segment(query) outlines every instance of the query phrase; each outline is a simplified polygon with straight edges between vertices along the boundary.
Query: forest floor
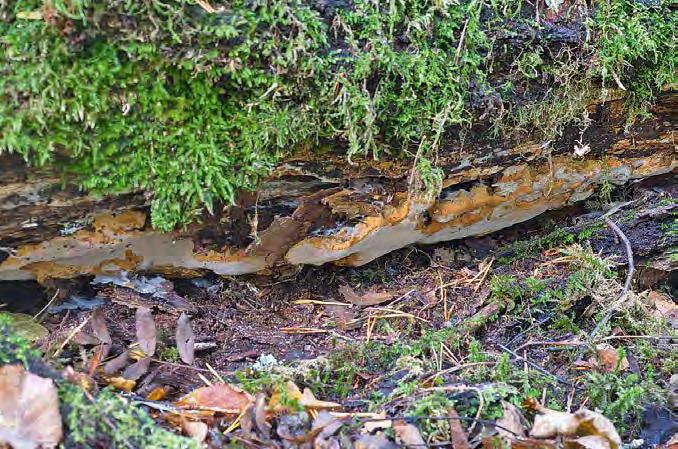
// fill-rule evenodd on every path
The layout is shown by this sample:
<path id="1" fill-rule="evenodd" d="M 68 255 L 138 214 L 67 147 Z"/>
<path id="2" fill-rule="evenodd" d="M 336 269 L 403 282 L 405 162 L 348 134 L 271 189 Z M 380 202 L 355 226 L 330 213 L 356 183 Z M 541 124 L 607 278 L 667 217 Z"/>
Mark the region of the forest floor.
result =
<path id="1" fill-rule="evenodd" d="M 19 310 L 11 304 L 4 310 L 39 316 L 28 324 L 16 313 L 14 327 L 40 350 L 25 356 L 0 355 L 0 364 L 21 360 L 32 373 L 53 378 L 57 385 L 64 447 L 286 447 L 331 448 L 454 447 L 577 447 L 605 449 L 678 445 L 678 346 L 676 186 L 667 178 L 637 184 L 488 236 L 424 247 L 404 248 L 359 268 L 330 266 L 289 269 L 269 275 L 166 280 L 152 274 L 106 278 L 86 278 L 55 284 L 40 302 Z M 0 331 L 0 349 L 23 353 L 21 339 Z M 27 425 L 24 437 L 35 440 L 40 432 Z M 185 440 L 156 427 L 192 437 Z"/>

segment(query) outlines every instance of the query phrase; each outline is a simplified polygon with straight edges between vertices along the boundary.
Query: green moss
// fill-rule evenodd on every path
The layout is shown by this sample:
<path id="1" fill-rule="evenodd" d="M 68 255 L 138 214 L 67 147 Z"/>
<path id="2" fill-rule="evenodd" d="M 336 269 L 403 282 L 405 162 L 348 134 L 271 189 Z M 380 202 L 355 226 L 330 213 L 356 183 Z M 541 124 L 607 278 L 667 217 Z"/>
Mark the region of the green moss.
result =
<path id="1" fill-rule="evenodd" d="M 123 399 L 108 389 L 100 391 L 92 401 L 87 397 L 80 387 L 64 382 L 59 385 L 58 392 L 61 403 L 65 429 L 65 439 L 63 443 L 65 447 L 80 447 L 85 448 L 104 447 L 135 448 L 139 447 L 150 448 L 175 448 L 180 449 L 199 448 L 200 444 L 193 440 L 180 436 L 157 425 L 145 411 Z"/>
<path id="2" fill-rule="evenodd" d="M 41 357 L 40 353 L 36 350 L 32 348 L 29 341 L 14 331 L 11 317 L 5 313 L 0 313 L 0 365 L 20 363 L 27 367 L 31 360 Z"/>
<path id="3" fill-rule="evenodd" d="M 603 415 L 612 420 L 620 432 L 631 430 L 630 427 L 639 425 L 644 406 L 649 403 L 660 404 L 665 403 L 665 394 L 662 388 L 652 379 L 643 380 L 636 374 L 626 374 L 617 372 L 605 373 L 598 373 L 592 372 L 587 374 L 585 384 L 586 392 L 590 400 L 589 407 L 598 409 Z"/>
<path id="4" fill-rule="evenodd" d="M 215 5 L 211 13 L 192 1 L 139 2 L 88 0 L 59 1 L 13 0 L 0 5 L 0 150 L 18 153 L 32 164 L 55 166 L 84 189 L 102 194 L 142 189 L 152 192 L 152 223 L 162 231 L 193 220 L 217 201 L 230 202 L 241 189 L 253 189 L 281 157 L 296 149 L 334 142 L 351 157 L 356 155 L 420 157 L 418 167 L 424 187 L 433 191 L 440 182 L 440 173 L 431 163 L 440 149 L 459 136 L 453 130 L 491 119 L 506 126 L 494 127 L 504 136 L 509 130 L 552 139 L 571 123 L 585 126 L 584 105 L 602 89 L 616 85 L 615 76 L 628 88 L 630 120 L 645 110 L 662 85 L 675 82 L 675 10 L 664 0 L 657 6 L 644 6 L 634 0 L 616 0 L 598 3 L 588 22 L 590 42 L 567 51 L 547 40 L 511 44 L 516 27 L 539 29 L 533 13 L 519 0 L 493 0 L 380 2 L 357 0 L 332 12 L 317 10 L 315 2 L 238 0 Z"/>

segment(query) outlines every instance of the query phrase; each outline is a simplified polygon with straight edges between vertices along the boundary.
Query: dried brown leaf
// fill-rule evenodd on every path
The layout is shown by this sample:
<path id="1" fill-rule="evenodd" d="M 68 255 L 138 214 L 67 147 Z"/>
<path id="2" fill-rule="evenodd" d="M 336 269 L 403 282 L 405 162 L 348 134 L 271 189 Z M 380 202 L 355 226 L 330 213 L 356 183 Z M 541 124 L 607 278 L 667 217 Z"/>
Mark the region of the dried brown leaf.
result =
<path id="1" fill-rule="evenodd" d="M 620 360 L 619 353 L 612 345 L 605 343 L 601 343 L 596 346 L 596 354 L 599 361 L 599 365 L 605 372 L 612 372 L 617 370 L 622 371 L 628 370 L 629 366 L 629 360 L 625 357 Z"/>
<path id="2" fill-rule="evenodd" d="M 400 447 L 387 439 L 388 438 L 382 434 L 375 435 L 360 435 L 355 441 L 353 445 L 354 449 L 397 449 Z"/>
<path id="3" fill-rule="evenodd" d="M 460 422 L 459 416 L 455 408 L 451 406 L 448 410 L 448 413 L 450 417 L 449 421 L 451 434 L 452 445 L 453 449 L 471 449 L 471 446 L 468 440 L 468 437 Z"/>
<path id="4" fill-rule="evenodd" d="M 502 438 L 507 441 L 513 440 L 517 437 L 525 437 L 525 428 L 523 424 L 523 418 L 519 409 L 513 404 L 504 401 L 502 402 L 503 408 L 503 415 L 500 419 L 496 421 L 497 427 L 497 431 Z"/>
<path id="5" fill-rule="evenodd" d="M 666 319 L 666 322 L 675 329 L 678 329 L 678 307 L 669 296 L 655 291 L 650 291 L 648 294 L 648 300 L 655 308 L 653 316 L 658 319 Z"/>
<path id="6" fill-rule="evenodd" d="M 192 364 L 194 360 L 195 348 L 195 336 L 193 332 L 190 319 L 185 313 L 182 313 L 177 323 L 176 336 L 176 343 L 179 354 L 182 361 L 187 364 Z"/>
<path id="7" fill-rule="evenodd" d="M 101 363 L 107 356 L 111 348 L 111 344 L 100 344 L 96 349 L 93 355 L 90 359 L 88 365 L 88 375 L 91 376 L 94 374 Z"/>
<path id="8" fill-rule="evenodd" d="M 567 440 L 565 444 L 567 448 L 578 449 L 578 448 L 591 449 L 611 449 L 610 442 L 605 438 L 601 436 L 597 435 L 591 435 L 573 439 Z"/>
<path id="9" fill-rule="evenodd" d="M 58 445 L 63 435 L 62 422 L 59 410 L 59 402 L 55 385 L 51 379 L 46 379 L 25 371 L 20 365 L 7 365 L 0 368 L 0 424 L 0 443 L 6 443 L 16 449 L 53 448 Z"/>
<path id="10" fill-rule="evenodd" d="M 266 395 L 262 393 L 258 393 L 256 396 L 256 399 L 254 407 L 254 416 L 256 425 L 259 432 L 263 435 L 265 439 L 269 439 L 271 434 L 272 426 L 267 422 L 266 405 Z"/>
<path id="11" fill-rule="evenodd" d="M 102 342 L 95 336 L 85 332 L 79 331 L 71 340 L 71 341 L 80 345 L 97 345 Z"/>
<path id="12" fill-rule="evenodd" d="M 195 408 L 204 408 L 229 414 L 239 414 L 254 402 L 254 398 L 248 393 L 235 386 L 220 383 L 205 387 L 198 388 L 190 393 L 179 399 L 175 404 L 177 407 L 190 409 Z"/>
<path id="13" fill-rule="evenodd" d="M 154 388 L 146 397 L 146 399 L 153 401 L 159 401 L 165 399 L 171 388 L 167 386 L 163 386 L 165 385 Z"/>
<path id="14" fill-rule="evenodd" d="M 381 304 L 393 298 L 392 294 L 388 292 L 381 292 L 369 291 L 359 296 L 352 288 L 347 285 L 344 285 L 339 287 L 339 291 L 347 301 L 355 305 L 362 306 L 368 306 Z"/>
<path id="15" fill-rule="evenodd" d="M 132 380 L 136 381 L 148 372 L 150 365 L 151 361 L 151 357 L 146 357 L 141 359 L 129 366 L 123 371 L 122 376 L 123 378 Z"/>
<path id="16" fill-rule="evenodd" d="M 600 436 L 607 440 L 609 444 L 609 449 L 618 449 L 621 445 L 621 439 L 612 422 L 600 414 L 584 408 L 572 414 L 548 409 L 538 404 L 537 409 L 539 413 L 536 417 L 532 428 L 530 432 L 530 437 L 541 438 L 552 438 L 558 436 L 571 437 Z"/>
<path id="17" fill-rule="evenodd" d="M 122 370 L 127 365 L 129 358 L 129 351 L 125 351 L 114 358 L 110 360 L 104 365 L 103 370 L 106 375 L 111 375 Z"/>
<path id="18" fill-rule="evenodd" d="M 90 325 L 92 330 L 95 336 L 103 343 L 108 344 L 112 344 L 112 339 L 110 335 L 102 309 L 97 309 L 91 314 Z"/>
<path id="19" fill-rule="evenodd" d="M 426 447 L 426 443 L 417 427 L 402 420 L 397 420 L 393 422 L 393 428 L 395 433 L 396 441 L 408 448 L 417 449 L 424 447 Z"/>
<path id="20" fill-rule="evenodd" d="M 108 384 L 113 387 L 119 390 L 127 392 L 131 392 L 136 385 L 136 381 L 130 379 L 126 379 L 122 377 L 112 377 L 107 379 Z"/>
<path id="21" fill-rule="evenodd" d="M 182 420 L 182 430 L 184 434 L 192 438 L 201 443 L 206 439 L 208 431 L 208 427 L 205 423 L 198 421 L 194 421 Z"/>
<path id="22" fill-rule="evenodd" d="M 138 308 L 136 311 L 136 332 L 137 340 L 142 351 L 148 356 L 153 356 L 156 348 L 156 328 L 153 316 L 151 310 L 147 308 Z"/>
<path id="23" fill-rule="evenodd" d="M 378 418 L 367 421 L 363 424 L 363 428 L 366 433 L 372 433 L 376 430 L 391 428 L 393 424 L 391 420 L 386 418 L 386 411 L 381 412 L 376 414 L 374 418 Z"/>
<path id="24" fill-rule="evenodd" d="M 334 447 L 339 442 L 333 437 L 342 426 L 344 424 L 329 412 L 325 411 L 320 411 L 314 420 L 312 426 L 312 430 L 319 430 L 319 431 L 314 440 L 314 448 L 319 449 L 328 449 Z"/>

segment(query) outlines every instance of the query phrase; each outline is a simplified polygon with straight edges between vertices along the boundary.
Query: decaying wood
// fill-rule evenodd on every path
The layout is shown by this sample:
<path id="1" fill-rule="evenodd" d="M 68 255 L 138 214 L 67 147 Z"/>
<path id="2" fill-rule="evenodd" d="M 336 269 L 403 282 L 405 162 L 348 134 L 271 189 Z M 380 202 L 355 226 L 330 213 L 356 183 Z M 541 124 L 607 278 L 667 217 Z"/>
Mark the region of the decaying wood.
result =
<path id="1" fill-rule="evenodd" d="M 669 92 L 659 99 L 652 119 L 637 125 L 626 135 L 619 100 L 591 106 L 592 123 L 582 135 L 579 129 L 568 129 L 560 139 L 550 143 L 526 141 L 514 144 L 477 136 L 460 147 L 441 148 L 437 164 L 444 172 L 443 190 L 437 195 L 408 189 L 412 162 L 359 160 L 350 165 L 342 151 L 321 155 L 310 152 L 286 157 L 262 185 L 257 195 L 243 194 L 236 205 L 226 206 L 187 229 L 165 234 L 152 230 L 148 217 L 148 195 L 138 192 L 100 199 L 63 185 L 60 177 L 46 171 L 29 169 L 14 155 L 0 154 L 0 211 L 0 280 L 66 278 L 87 274 L 111 274 L 123 271 L 151 271 L 187 277 L 209 271 L 224 275 L 264 272 L 280 265 L 337 263 L 352 266 L 362 265 L 386 253 L 411 244 L 425 244 L 485 234 L 528 220 L 542 213 L 587 199 L 603 181 L 617 184 L 674 171 L 677 167 L 675 132 L 678 95 Z M 592 150 L 583 157 L 574 155 L 575 145 L 588 144 Z M 250 225 L 256 215 L 257 230 L 253 233 Z"/>

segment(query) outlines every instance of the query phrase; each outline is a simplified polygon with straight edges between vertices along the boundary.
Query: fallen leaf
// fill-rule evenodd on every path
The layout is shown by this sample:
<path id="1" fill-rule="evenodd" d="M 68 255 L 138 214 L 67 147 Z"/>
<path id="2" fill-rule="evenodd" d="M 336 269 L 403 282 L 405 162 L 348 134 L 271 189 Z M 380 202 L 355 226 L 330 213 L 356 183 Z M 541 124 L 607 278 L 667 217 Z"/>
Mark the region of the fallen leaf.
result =
<path id="1" fill-rule="evenodd" d="M 667 392 L 668 405 L 673 409 L 678 409 L 678 374 L 673 374 L 670 378 L 668 385 Z"/>
<path id="2" fill-rule="evenodd" d="M 241 433 L 244 438 L 248 440 L 253 440 L 258 438 L 258 435 L 254 432 L 255 426 L 254 406 L 249 406 L 245 411 L 240 414 L 240 427 Z"/>
<path id="3" fill-rule="evenodd" d="M 590 435 L 573 439 L 567 440 L 566 446 L 575 448 L 582 447 L 586 449 L 610 449 L 610 442 L 605 438 L 601 436 L 597 435 Z"/>
<path id="4" fill-rule="evenodd" d="M 88 375 L 91 376 L 94 374 L 101 363 L 101 361 L 105 359 L 110 351 L 111 345 L 105 344 L 100 344 L 96 349 L 93 355 L 90 359 L 88 365 Z"/>
<path id="5" fill-rule="evenodd" d="M 148 372 L 150 365 L 151 361 L 151 357 L 147 357 L 140 360 L 129 366 L 123 371 L 122 376 L 123 378 L 132 380 L 136 381 Z"/>
<path id="6" fill-rule="evenodd" d="M 393 298 L 393 294 L 386 292 L 381 292 L 369 291 L 359 296 L 352 288 L 347 285 L 342 285 L 339 289 L 339 291 L 347 301 L 355 305 L 362 306 L 368 306 L 381 304 Z"/>
<path id="7" fill-rule="evenodd" d="M 171 389 L 167 386 L 161 386 L 154 388 L 146 397 L 146 399 L 153 401 L 159 401 L 164 399 L 167 395 L 170 390 Z"/>
<path id="8" fill-rule="evenodd" d="M 114 388 L 122 391 L 129 392 L 133 390 L 136 385 L 136 381 L 131 379 L 126 379 L 123 377 L 112 377 L 107 379 L 108 384 Z"/>
<path id="9" fill-rule="evenodd" d="M 80 331 L 73 337 L 71 341 L 80 345 L 95 345 L 102 344 L 100 340 L 94 336 L 86 332 Z"/>
<path id="10" fill-rule="evenodd" d="M 95 390 L 97 385 L 93 378 L 86 374 L 81 372 L 76 372 L 71 366 L 67 366 L 62 372 L 61 374 L 64 379 L 73 384 L 80 386 L 84 390 L 90 392 Z"/>
<path id="11" fill-rule="evenodd" d="M 237 387 L 227 384 L 220 383 L 209 386 L 197 388 L 174 403 L 177 407 L 189 409 L 196 408 L 198 409 L 203 408 L 227 414 L 239 414 L 254 402 L 254 398 L 248 393 Z"/>
<path id="12" fill-rule="evenodd" d="M 655 310 L 653 316 L 658 319 L 665 319 L 668 324 L 675 329 L 678 329 L 678 305 L 667 295 L 654 291 L 650 291 L 647 298 L 650 303 L 654 306 Z"/>
<path id="13" fill-rule="evenodd" d="M 452 444 L 453 449 L 471 449 L 471 446 L 468 440 L 468 437 L 460 422 L 459 416 L 456 410 L 453 406 L 449 406 L 448 413 L 450 417 L 449 421 L 450 427 L 451 436 Z"/>
<path id="14" fill-rule="evenodd" d="M 151 310 L 147 308 L 138 308 L 136 311 L 136 331 L 137 341 L 142 351 L 148 356 L 153 356 L 156 348 L 156 327 Z"/>
<path id="15" fill-rule="evenodd" d="M 395 434 L 396 442 L 403 445 L 408 448 L 419 449 L 427 446 L 417 427 L 402 420 L 397 420 L 393 422 L 393 427 Z"/>
<path id="16" fill-rule="evenodd" d="M 263 435 L 265 439 L 270 439 L 272 427 L 267 421 L 266 410 L 266 396 L 262 393 L 257 393 L 254 408 L 254 413 L 255 423 L 259 432 Z"/>
<path id="17" fill-rule="evenodd" d="M 621 439 L 614 426 L 610 420 L 596 412 L 583 408 L 574 413 L 568 413 L 548 409 L 536 403 L 534 407 L 539 413 L 536 417 L 532 428 L 530 432 L 530 437 L 541 438 L 552 438 L 557 436 L 574 437 L 599 436 L 607 440 L 610 449 L 618 449 L 621 445 Z M 593 444 L 590 439 L 585 441 Z"/>
<path id="18" fill-rule="evenodd" d="M 184 313 L 182 313 L 177 323 L 176 338 L 177 348 L 182 361 L 187 364 L 192 364 L 194 360 L 195 347 L 195 336 L 192 329 L 189 317 Z"/>
<path id="19" fill-rule="evenodd" d="M 328 316 L 332 317 L 338 328 L 342 330 L 345 330 L 351 327 L 350 324 L 356 317 L 356 312 L 348 307 L 344 306 L 332 305 L 325 306 L 325 311 Z M 360 325 L 358 321 L 353 327 L 357 327 Z"/>
<path id="20" fill-rule="evenodd" d="M 322 410 L 314 420 L 312 426 L 312 430 L 320 430 L 313 441 L 315 449 L 328 449 L 332 447 L 337 443 L 336 439 L 332 438 L 335 433 L 342 427 L 343 423 L 329 412 Z"/>
<path id="21" fill-rule="evenodd" d="M 293 381 L 288 381 L 285 385 L 285 396 L 287 400 L 296 400 L 302 407 L 319 410 L 322 409 L 333 409 L 340 408 L 341 404 L 331 402 L 321 401 L 315 398 L 311 390 L 306 388 L 303 393 Z M 277 387 L 271 396 L 269 403 L 269 409 L 276 411 L 284 410 L 285 408 L 281 403 L 281 393 Z"/>
<path id="22" fill-rule="evenodd" d="M 112 344 L 112 339 L 110 335 L 102 309 L 96 309 L 92 314 L 90 320 L 90 326 L 95 336 L 103 343 L 108 344 Z"/>
<path id="23" fill-rule="evenodd" d="M 377 430 L 386 429 L 392 427 L 392 422 L 390 419 L 386 419 L 386 412 L 382 411 L 375 416 L 375 420 L 366 421 L 363 425 L 363 428 L 366 433 L 372 433 Z"/>
<path id="24" fill-rule="evenodd" d="M 354 441 L 353 445 L 354 449 L 398 449 L 399 446 L 390 441 L 382 434 L 378 434 L 376 435 L 361 435 Z"/>
<path id="25" fill-rule="evenodd" d="M 188 436 L 201 443 L 206 439 L 208 431 L 208 427 L 205 423 L 198 421 L 194 421 L 182 420 L 182 430 L 184 434 Z"/>
<path id="26" fill-rule="evenodd" d="M 107 375 L 111 375 L 122 370 L 127 365 L 129 358 L 129 351 L 125 351 L 114 358 L 110 360 L 105 364 L 103 368 L 103 372 Z"/>
<path id="27" fill-rule="evenodd" d="M 20 365 L 6 365 L 0 368 L 0 424 L 0 443 L 5 443 L 16 449 L 53 448 L 58 445 L 63 435 L 62 422 L 59 410 L 59 401 L 55 385 L 51 379 L 47 379 L 25 371 Z"/>
<path id="28" fill-rule="evenodd" d="M 47 329 L 36 321 L 31 315 L 20 313 L 12 313 L 4 312 L 12 319 L 12 329 L 20 336 L 32 342 L 33 341 L 43 338 L 49 335 L 49 333 Z"/>
<path id="29" fill-rule="evenodd" d="M 341 408 L 341 404 L 335 402 L 323 401 L 316 399 L 312 392 L 309 388 L 305 388 L 301 397 L 299 400 L 299 404 L 305 408 L 316 409 L 334 409 Z"/>
<path id="30" fill-rule="evenodd" d="M 622 371 L 626 371 L 629 367 L 629 363 L 626 357 L 620 360 L 619 353 L 612 345 L 605 343 L 601 343 L 596 346 L 596 354 L 599 361 L 599 366 L 607 372 L 612 372 L 617 370 Z"/>
<path id="31" fill-rule="evenodd" d="M 523 418 L 519 409 L 514 405 L 508 402 L 502 401 L 503 409 L 503 414 L 501 418 L 496 421 L 497 427 L 497 431 L 502 438 L 506 441 L 514 440 L 517 437 L 525 437 L 525 428 L 523 424 Z"/>
<path id="32" fill-rule="evenodd" d="M 247 351 L 241 352 L 228 356 L 226 360 L 230 362 L 234 362 L 239 361 L 250 358 L 251 359 L 255 359 L 259 356 L 260 352 L 260 351 L 252 349 Z"/>

